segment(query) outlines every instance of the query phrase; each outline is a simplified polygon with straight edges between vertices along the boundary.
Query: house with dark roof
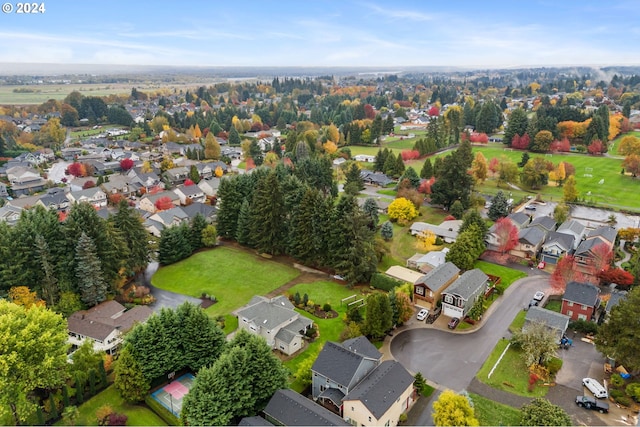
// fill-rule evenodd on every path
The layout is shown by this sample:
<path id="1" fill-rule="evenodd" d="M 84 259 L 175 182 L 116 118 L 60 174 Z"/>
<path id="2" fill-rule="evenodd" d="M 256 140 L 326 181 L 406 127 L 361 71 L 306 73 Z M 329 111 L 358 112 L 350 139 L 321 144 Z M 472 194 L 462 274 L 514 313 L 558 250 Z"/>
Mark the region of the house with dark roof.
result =
<path id="1" fill-rule="evenodd" d="M 183 184 L 189 176 L 189 170 L 185 167 L 174 167 L 176 168 L 169 169 L 164 172 L 163 177 L 172 185 L 176 185 Z"/>
<path id="2" fill-rule="evenodd" d="M 478 269 L 474 269 L 465 272 L 446 288 L 442 294 L 442 313 L 449 317 L 463 319 L 467 314 L 477 299 L 487 291 L 489 278 L 485 273 Z"/>
<path id="3" fill-rule="evenodd" d="M 73 191 L 68 194 L 67 197 L 71 203 L 80 203 L 84 202 L 89 203 L 96 208 L 107 207 L 107 196 L 105 192 L 99 187 L 95 187 L 77 191 Z"/>
<path id="4" fill-rule="evenodd" d="M 541 229 L 546 234 L 552 231 L 556 231 L 557 224 L 554 219 L 550 217 L 545 215 L 546 216 L 539 216 L 535 218 L 531 221 L 527 227 L 537 227 Z"/>
<path id="5" fill-rule="evenodd" d="M 545 239 L 545 233 L 540 227 L 528 227 L 520 230 L 518 236 L 518 242 L 514 248 L 508 253 L 519 258 L 530 259 L 536 257 Z"/>
<path id="6" fill-rule="evenodd" d="M 263 411 L 267 424 L 260 424 L 263 421 L 253 420 L 251 424 L 243 424 L 241 420 L 240 425 L 252 425 L 256 426 L 265 425 L 296 426 L 345 426 L 350 425 L 339 416 L 311 400 L 290 389 L 281 389 L 276 391 Z"/>
<path id="7" fill-rule="evenodd" d="M 264 418 L 260 416 L 252 416 L 250 417 L 245 417 L 241 419 L 238 425 L 239 426 L 246 426 L 244 427 L 252 426 L 257 427 L 266 426 L 266 427 L 275 425 L 268 421 Z"/>
<path id="8" fill-rule="evenodd" d="M 109 354 L 114 354 L 123 340 L 123 334 L 129 330 L 134 324 L 145 321 L 154 313 L 148 306 L 136 306 L 129 310 L 114 300 L 110 300 L 101 303 L 87 310 L 75 312 L 67 319 L 69 336 L 67 341 L 75 348 L 81 346 L 85 340 L 89 339 L 93 340 L 94 351 L 103 351 Z"/>
<path id="9" fill-rule="evenodd" d="M 540 260 L 546 263 L 555 265 L 561 257 L 565 256 L 573 251 L 574 236 L 572 234 L 556 232 L 557 231 L 552 231 L 547 234 L 545 241 L 541 247 Z"/>
<path id="10" fill-rule="evenodd" d="M 575 250 L 583 239 L 585 232 L 586 228 L 583 224 L 578 221 L 573 219 L 569 219 L 564 222 L 558 227 L 557 232 L 560 233 L 572 235 L 574 237 L 573 244 L 573 249 Z"/>
<path id="11" fill-rule="evenodd" d="M 408 412 L 414 402 L 416 397 L 413 385 L 414 378 L 400 363 L 394 360 L 389 360 L 383 362 L 343 398 L 343 419 L 353 425 L 376 425 L 393 426 L 397 425 L 402 414 Z"/>
<path id="12" fill-rule="evenodd" d="M 569 316 L 537 306 L 531 306 L 528 310 L 525 317 L 525 322 L 523 326 L 523 332 L 533 323 L 542 323 L 556 333 L 559 342 L 565 333 L 570 320 Z"/>
<path id="13" fill-rule="evenodd" d="M 260 296 L 254 296 L 247 304 L 236 311 L 240 327 L 255 335 L 262 336 L 270 347 L 278 350 L 286 355 L 290 355 L 300 350 L 303 345 L 303 336 L 314 325 L 312 321 L 296 312 L 293 305 L 284 295 L 270 299 Z"/>
<path id="14" fill-rule="evenodd" d="M 596 310 L 600 304 L 600 289 L 596 286 L 592 284 L 572 281 L 568 283 L 562 298 L 561 313 L 569 316 L 572 320 L 576 320 L 580 319 L 588 321 L 593 320 Z"/>
<path id="15" fill-rule="evenodd" d="M 202 189 L 198 186 L 194 184 L 190 185 L 184 185 L 184 184 L 177 187 L 172 191 L 179 197 L 181 205 L 185 205 L 189 203 L 202 203 L 205 199 L 205 195 Z M 186 201 L 190 199 L 190 202 Z"/>
<path id="16" fill-rule="evenodd" d="M 620 302 L 622 300 L 627 297 L 628 292 L 624 291 L 613 291 L 610 295 L 605 307 L 604 320 L 607 321 L 610 316 L 612 311 Z"/>
<path id="17" fill-rule="evenodd" d="M 175 193 L 171 191 L 163 191 L 153 194 L 147 194 L 142 197 L 137 205 L 141 209 L 151 213 L 156 213 L 157 209 L 155 205 L 157 201 L 163 198 L 168 198 L 175 206 L 179 206 L 180 202 L 179 196 Z"/>
<path id="18" fill-rule="evenodd" d="M 362 179 L 365 184 L 383 187 L 392 183 L 395 181 L 383 173 L 379 172 L 375 172 L 368 170 L 363 170 L 359 173 Z"/>
<path id="19" fill-rule="evenodd" d="M 70 201 L 67 196 L 63 188 L 54 187 L 47 190 L 46 194 L 41 197 L 36 204 L 42 206 L 46 209 L 51 209 L 63 212 L 67 210 L 70 206 Z"/>
<path id="20" fill-rule="evenodd" d="M 602 226 L 589 232 L 588 232 L 585 238 L 577 247 L 574 254 L 576 260 L 578 264 L 585 272 L 592 273 L 591 268 L 590 268 L 598 258 L 602 256 L 603 251 L 612 251 L 615 241 L 618 232 L 611 226 Z"/>
<path id="21" fill-rule="evenodd" d="M 460 269 L 451 262 L 447 262 L 435 268 L 420 278 L 414 285 L 414 300 L 417 305 L 423 305 L 427 308 L 434 308 L 436 304 L 440 299 L 442 292 L 459 277 Z"/>

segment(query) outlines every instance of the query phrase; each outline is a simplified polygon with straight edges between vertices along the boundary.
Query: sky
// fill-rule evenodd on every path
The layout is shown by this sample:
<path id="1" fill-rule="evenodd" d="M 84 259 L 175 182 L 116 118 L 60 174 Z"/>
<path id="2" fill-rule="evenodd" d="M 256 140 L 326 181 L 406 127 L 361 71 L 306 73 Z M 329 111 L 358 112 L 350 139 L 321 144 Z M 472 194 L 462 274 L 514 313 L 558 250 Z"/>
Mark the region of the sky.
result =
<path id="1" fill-rule="evenodd" d="M 16 14 L 17 2 L 9 2 L 14 11 L 0 14 L 0 62 L 13 63 L 104 64 L 195 66 L 272 66 L 379 67 L 390 70 L 403 66 L 446 66 L 480 68 L 591 65 L 640 65 L 640 3 L 636 0 L 548 0 L 534 1 L 448 0 L 388 1 L 372 0 L 312 1 L 304 0 L 252 1 L 238 0 L 232 1 L 120 0 L 94 1 L 44 0 L 45 12 L 38 14 Z"/>

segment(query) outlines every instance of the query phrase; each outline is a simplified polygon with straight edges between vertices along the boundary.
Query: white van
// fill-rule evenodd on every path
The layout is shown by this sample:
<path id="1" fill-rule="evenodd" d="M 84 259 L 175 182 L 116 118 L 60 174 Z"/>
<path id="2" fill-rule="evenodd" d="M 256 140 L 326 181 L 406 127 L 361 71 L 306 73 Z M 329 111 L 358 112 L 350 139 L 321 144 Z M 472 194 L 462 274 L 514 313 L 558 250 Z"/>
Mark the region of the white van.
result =
<path id="1" fill-rule="evenodd" d="M 583 378 L 582 382 L 585 387 L 591 391 L 596 398 L 608 398 L 608 393 L 604 386 L 603 386 L 596 380 L 592 378 Z"/>

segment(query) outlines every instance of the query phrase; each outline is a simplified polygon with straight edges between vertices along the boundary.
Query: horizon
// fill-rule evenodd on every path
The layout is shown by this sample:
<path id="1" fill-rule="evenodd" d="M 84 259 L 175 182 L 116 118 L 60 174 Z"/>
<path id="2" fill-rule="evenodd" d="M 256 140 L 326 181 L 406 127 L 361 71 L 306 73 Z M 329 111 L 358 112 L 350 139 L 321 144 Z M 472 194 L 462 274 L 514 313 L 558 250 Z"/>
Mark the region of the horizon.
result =
<path id="1" fill-rule="evenodd" d="M 13 12 L 0 14 L 1 31 L 0 56 L 5 67 L 23 68 L 40 65 L 94 66 L 232 68 L 380 68 L 381 72 L 401 68 L 453 68 L 462 70 L 626 66 L 640 66 L 640 8 L 631 0 L 616 0 L 606 4 L 592 0 L 555 3 L 545 0 L 524 3 L 499 0 L 489 4 L 470 1 L 427 5 L 419 1 L 407 1 L 392 7 L 379 0 L 365 1 L 353 0 L 300 4 L 285 0 L 276 6 L 254 1 L 227 3 L 195 1 L 187 9 L 175 2 L 160 5 L 114 0 L 102 9 L 96 9 L 96 4 L 62 1 L 45 3 L 45 13 L 26 15 Z"/>

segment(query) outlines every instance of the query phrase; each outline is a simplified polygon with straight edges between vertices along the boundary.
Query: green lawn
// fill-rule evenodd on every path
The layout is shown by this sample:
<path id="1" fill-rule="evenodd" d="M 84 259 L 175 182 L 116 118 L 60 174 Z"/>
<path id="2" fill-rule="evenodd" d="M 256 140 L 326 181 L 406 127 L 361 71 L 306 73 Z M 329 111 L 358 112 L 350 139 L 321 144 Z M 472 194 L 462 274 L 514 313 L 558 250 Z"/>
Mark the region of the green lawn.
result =
<path id="1" fill-rule="evenodd" d="M 296 310 L 316 323 L 319 331 L 319 337 L 312 343 L 301 353 L 292 359 L 284 363 L 291 373 L 295 374 L 299 365 L 309 357 L 315 357 L 326 341 L 339 341 L 340 335 L 345 327 L 344 319 L 347 309 L 346 304 L 341 306 L 341 299 L 348 297 L 355 294 L 357 299 L 366 298 L 356 289 L 350 289 L 344 285 L 328 281 L 318 281 L 318 282 L 299 284 L 291 288 L 288 293 L 293 295 L 298 291 L 302 297 L 306 292 L 310 301 L 322 305 L 328 302 L 336 312 L 340 313 L 338 317 L 331 319 L 320 319 L 305 311 L 297 309 Z M 304 388 L 300 382 L 294 380 L 289 386 L 300 393 Z"/>
<path id="2" fill-rule="evenodd" d="M 475 393 L 469 393 L 469 394 L 473 401 L 475 415 L 481 426 L 519 426 L 521 423 L 521 414 L 519 409 L 493 401 Z"/>
<path id="3" fill-rule="evenodd" d="M 76 425 L 90 425 L 94 426 L 98 425 L 95 415 L 97 410 L 101 407 L 107 404 L 111 406 L 115 412 L 127 415 L 127 425 L 134 426 L 162 426 L 167 425 L 162 419 L 146 406 L 142 405 L 132 405 L 125 403 L 113 385 L 106 389 L 79 406 L 79 416 L 76 421 Z M 61 420 L 54 425 L 65 425 Z"/>
<path id="4" fill-rule="evenodd" d="M 544 308 L 552 311 L 560 313 L 561 311 L 562 301 L 560 300 L 548 300 Z"/>
<path id="5" fill-rule="evenodd" d="M 199 298 L 203 292 L 216 297 L 218 302 L 205 310 L 210 316 L 225 315 L 244 305 L 255 295 L 263 295 L 277 288 L 298 276 L 299 272 L 293 268 L 231 247 L 218 247 L 211 250 L 200 252 L 184 260 L 172 265 L 160 268 L 152 278 L 152 284 L 159 288 Z"/>
<path id="6" fill-rule="evenodd" d="M 524 272 L 503 266 L 483 261 L 477 261 L 474 265 L 475 268 L 479 268 L 481 270 L 486 274 L 488 274 L 501 277 L 501 281 L 498 287 L 504 291 L 514 282 L 519 279 L 527 276 Z"/>
<path id="7" fill-rule="evenodd" d="M 516 316 L 510 326 L 509 329 L 512 333 L 520 331 L 524 325 L 526 315 L 527 311 L 521 310 Z"/>

